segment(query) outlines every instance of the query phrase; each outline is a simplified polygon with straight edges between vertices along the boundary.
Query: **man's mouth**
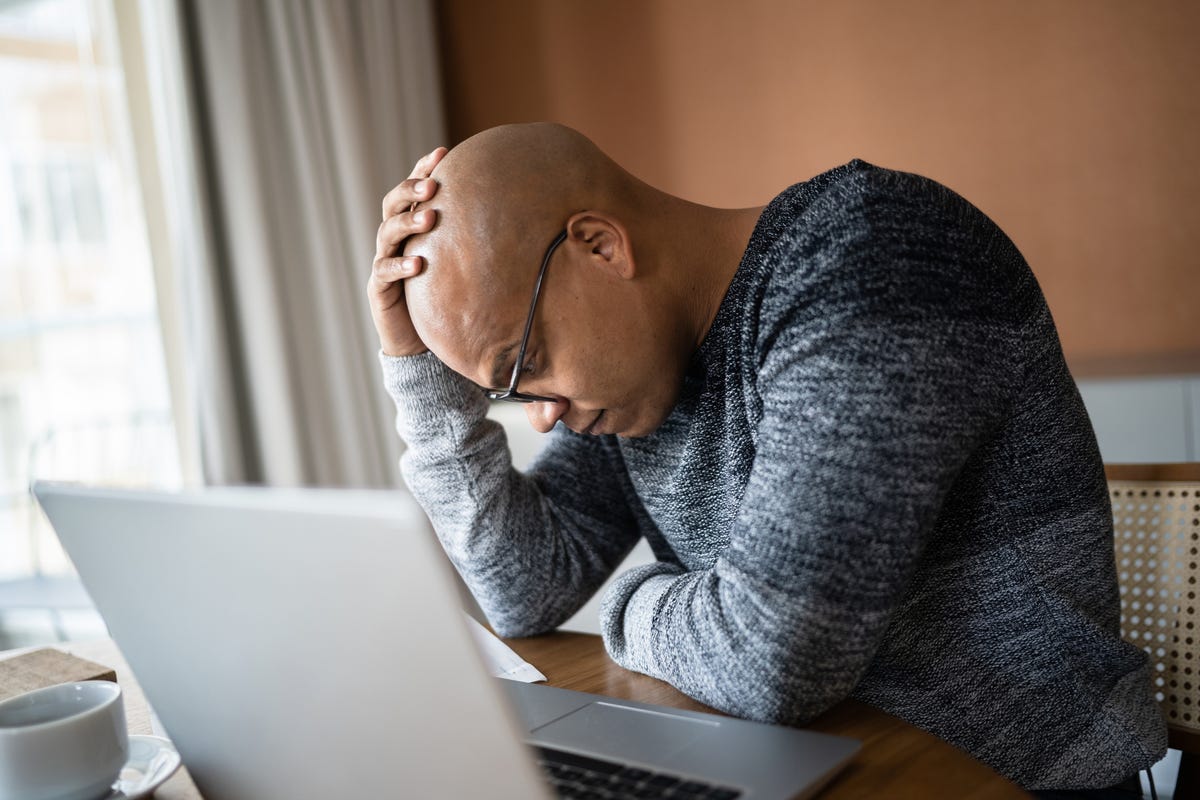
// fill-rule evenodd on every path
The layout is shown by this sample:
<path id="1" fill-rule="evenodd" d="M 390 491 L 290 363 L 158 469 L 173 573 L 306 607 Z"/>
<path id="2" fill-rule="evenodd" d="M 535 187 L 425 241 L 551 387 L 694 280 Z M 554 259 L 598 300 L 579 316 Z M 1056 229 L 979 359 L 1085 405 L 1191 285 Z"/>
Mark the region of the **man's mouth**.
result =
<path id="1" fill-rule="evenodd" d="M 588 435 L 592 435 L 597 433 L 597 427 L 605 412 L 605 410 L 601 410 L 593 421 L 581 433 Z"/>

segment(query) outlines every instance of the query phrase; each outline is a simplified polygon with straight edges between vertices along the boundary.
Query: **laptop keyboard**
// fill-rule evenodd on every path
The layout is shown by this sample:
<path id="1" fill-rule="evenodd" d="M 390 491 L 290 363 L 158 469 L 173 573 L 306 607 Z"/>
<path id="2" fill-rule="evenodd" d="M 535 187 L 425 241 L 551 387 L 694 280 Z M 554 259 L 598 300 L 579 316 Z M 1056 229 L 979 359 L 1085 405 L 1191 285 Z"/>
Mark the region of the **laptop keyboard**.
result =
<path id="1" fill-rule="evenodd" d="M 730 800 L 742 796 L 740 791 L 665 774 L 547 748 L 535 747 L 535 757 L 559 797 L 583 800 L 624 800 L 628 798 L 688 798 L 698 800 Z"/>

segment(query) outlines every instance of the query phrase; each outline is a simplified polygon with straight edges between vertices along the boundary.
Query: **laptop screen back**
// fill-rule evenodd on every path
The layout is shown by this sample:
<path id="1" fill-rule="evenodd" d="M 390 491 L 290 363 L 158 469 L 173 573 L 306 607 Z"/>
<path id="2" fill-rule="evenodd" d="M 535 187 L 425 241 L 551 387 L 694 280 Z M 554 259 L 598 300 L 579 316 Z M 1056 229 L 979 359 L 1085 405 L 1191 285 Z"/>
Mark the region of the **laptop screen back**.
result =
<path id="1" fill-rule="evenodd" d="M 361 796 L 536 798 L 545 792 L 464 629 L 448 566 L 422 512 L 406 493 L 317 490 L 220 489 L 180 494 L 161 494 L 38 484 L 34 490 L 97 606 L 202 793 L 210 800 Z"/>

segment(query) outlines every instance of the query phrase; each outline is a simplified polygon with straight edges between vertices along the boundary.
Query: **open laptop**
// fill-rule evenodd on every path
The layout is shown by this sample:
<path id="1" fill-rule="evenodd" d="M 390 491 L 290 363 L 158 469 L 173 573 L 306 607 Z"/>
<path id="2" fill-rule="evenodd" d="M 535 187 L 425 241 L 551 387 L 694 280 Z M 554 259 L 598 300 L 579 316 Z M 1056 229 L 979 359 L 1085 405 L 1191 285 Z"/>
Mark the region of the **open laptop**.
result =
<path id="1" fill-rule="evenodd" d="M 235 488 L 164 494 L 38 483 L 33 490 L 205 800 L 259 800 L 338 797 L 427 798 L 647 797 L 659 786 L 673 786 L 674 797 L 807 798 L 835 775 L 860 747 L 854 740 L 488 677 L 466 627 L 448 565 L 423 513 L 407 493 Z"/>

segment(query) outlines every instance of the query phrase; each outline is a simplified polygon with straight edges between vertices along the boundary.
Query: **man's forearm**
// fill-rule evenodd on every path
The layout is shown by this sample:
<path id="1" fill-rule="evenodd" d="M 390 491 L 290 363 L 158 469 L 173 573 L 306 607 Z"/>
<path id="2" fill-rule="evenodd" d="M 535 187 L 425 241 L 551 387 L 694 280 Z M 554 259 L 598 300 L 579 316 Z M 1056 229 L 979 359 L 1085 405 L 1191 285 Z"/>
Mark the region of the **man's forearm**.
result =
<path id="1" fill-rule="evenodd" d="M 496 630 L 505 635 L 528 634 L 549 630 L 566 620 L 593 593 L 632 545 L 637 533 L 596 522 L 586 509 L 576 508 L 571 491 L 550 498 L 541 484 L 556 478 L 573 483 L 571 474 L 529 477 L 514 470 L 502 427 L 486 418 L 487 402 L 478 387 L 445 367 L 432 353 L 400 358 L 381 355 L 385 386 L 397 405 L 397 431 L 408 446 L 401 460 L 403 478 L 428 515 L 446 551 Z"/>

